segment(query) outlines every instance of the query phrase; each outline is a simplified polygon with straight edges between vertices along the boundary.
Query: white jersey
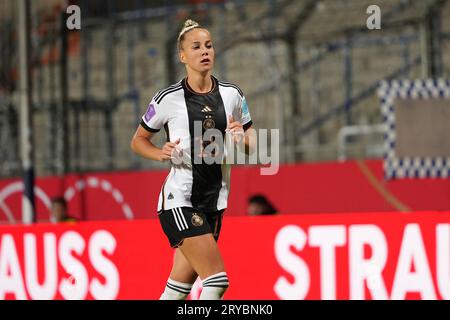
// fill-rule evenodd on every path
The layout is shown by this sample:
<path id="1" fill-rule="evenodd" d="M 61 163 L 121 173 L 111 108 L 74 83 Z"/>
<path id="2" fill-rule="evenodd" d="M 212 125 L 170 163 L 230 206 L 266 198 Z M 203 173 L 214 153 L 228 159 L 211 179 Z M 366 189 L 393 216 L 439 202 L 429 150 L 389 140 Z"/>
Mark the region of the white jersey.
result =
<path id="1" fill-rule="evenodd" d="M 215 129 L 220 131 L 224 138 L 230 114 L 237 121 L 241 122 L 245 130 L 251 126 L 252 122 L 245 97 L 240 89 L 234 84 L 219 81 L 213 76 L 213 89 L 208 93 L 203 94 L 194 92 L 189 86 L 185 79 L 157 93 L 149 104 L 147 111 L 142 118 L 141 125 L 148 131 L 157 132 L 164 127 L 167 135 L 167 140 L 173 142 L 180 138 L 179 151 L 183 163 L 173 161 L 170 171 L 163 185 L 159 197 L 157 213 L 177 207 L 190 207 L 203 212 L 213 212 L 226 208 L 230 184 L 230 165 L 222 163 L 207 164 L 200 159 L 200 163 L 193 160 L 198 160 L 198 144 L 206 149 L 211 140 L 206 145 L 201 136 L 209 129 Z M 198 123 L 196 129 L 194 123 Z"/>

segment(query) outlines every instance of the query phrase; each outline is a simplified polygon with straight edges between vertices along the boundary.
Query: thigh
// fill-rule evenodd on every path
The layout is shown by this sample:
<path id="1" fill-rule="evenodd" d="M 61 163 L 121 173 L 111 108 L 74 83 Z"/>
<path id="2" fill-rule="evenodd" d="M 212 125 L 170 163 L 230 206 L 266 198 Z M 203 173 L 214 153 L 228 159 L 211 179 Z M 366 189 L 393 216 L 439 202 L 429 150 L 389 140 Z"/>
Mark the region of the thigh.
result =
<path id="1" fill-rule="evenodd" d="M 201 279 L 203 279 L 214 274 L 225 271 L 223 261 L 218 246 L 213 236 L 210 232 L 209 234 L 186 238 L 179 247 L 185 257 Z"/>
<path id="2" fill-rule="evenodd" d="M 171 246 L 176 248 L 180 246 L 186 238 L 207 234 L 212 232 L 209 224 L 207 218 L 204 213 L 197 211 L 190 207 L 181 207 L 163 211 L 159 216 L 159 219 L 164 232 L 168 238 Z"/>
<path id="3" fill-rule="evenodd" d="M 170 279 L 184 283 L 194 283 L 198 275 L 197 274 L 194 269 L 179 248 L 175 250 L 174 263 L 170 275 Z"/>

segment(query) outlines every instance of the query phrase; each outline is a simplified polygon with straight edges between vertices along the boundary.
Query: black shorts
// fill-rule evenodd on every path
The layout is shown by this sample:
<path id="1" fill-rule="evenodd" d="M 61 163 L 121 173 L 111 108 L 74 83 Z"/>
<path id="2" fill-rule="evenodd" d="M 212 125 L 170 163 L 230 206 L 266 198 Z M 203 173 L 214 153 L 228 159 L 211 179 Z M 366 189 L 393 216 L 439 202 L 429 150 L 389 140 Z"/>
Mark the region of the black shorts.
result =
<path id="1" fill-rule="evenodd" d="M 224 209 L 214 212 L 201 212 L 190 207 L 180 207 L 162 211 L 159 215 L 159 219 L 163 230 L 169 240 L 171 246 L 175 248 L 181 245 L 185 238 L 211 233 L 216 241 L 218 240 L 221 228 Z"/>

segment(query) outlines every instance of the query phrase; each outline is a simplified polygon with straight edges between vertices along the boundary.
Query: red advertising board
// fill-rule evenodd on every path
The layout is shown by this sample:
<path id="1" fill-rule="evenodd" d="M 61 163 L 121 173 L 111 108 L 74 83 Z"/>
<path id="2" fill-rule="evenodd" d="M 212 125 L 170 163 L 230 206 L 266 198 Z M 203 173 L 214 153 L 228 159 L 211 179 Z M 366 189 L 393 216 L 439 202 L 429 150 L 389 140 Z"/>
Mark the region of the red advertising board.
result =
<path id="1" fill-rule="evenodd" d="M 282 214 L 313 213 L 357 212 L 426 211 L 433 210 L 450 211 L 450 179 L 409 179 L 390 181 L 384 181 L 383 176 L 382 161 L 372 160 L 363 162 L 349 161 L 341 163 L 287 164 L 281 165 L 276 175 L 262 176 L 258 166 L 238 166 L 232 169 L 231 186 L 227 215 L 247 215 L 247 199 L 258 192 L 265 195 Z M 62 178 L 55 177 L 37 178 L 35 192 L 38 221 L 48 221 L 49 215 L 50 201 L 52 197 L 64 195 L 68 203 L 69 214 L 83 221 L 155 218 L 159 192 L 168 171 L 131 171 L 127 172 L 111 172 L 78 174 L 69 174 Z M 21 221 L 21 216 L 23 183 L 19 178 L 9 180 L 0 180 L 0 222 Z"/>
<path id="2" fill-rule="evenodd" d="M 450 299 L 450 212 L 402 213 L 286 215 L 251 217 L 225 216 L 222 234 L 219 242 L 230 281 L 230 287 L 224 299 Z M 148 220 L 98 222 L 53 225 L 41 224 L 30 226 L 0 226 L 0 299 L 158 299 L 164 287 L 170 270 L 173 253 L 156 219 Z M 196 299 L 201 288 L 197 282 L 190 297 Z"/>

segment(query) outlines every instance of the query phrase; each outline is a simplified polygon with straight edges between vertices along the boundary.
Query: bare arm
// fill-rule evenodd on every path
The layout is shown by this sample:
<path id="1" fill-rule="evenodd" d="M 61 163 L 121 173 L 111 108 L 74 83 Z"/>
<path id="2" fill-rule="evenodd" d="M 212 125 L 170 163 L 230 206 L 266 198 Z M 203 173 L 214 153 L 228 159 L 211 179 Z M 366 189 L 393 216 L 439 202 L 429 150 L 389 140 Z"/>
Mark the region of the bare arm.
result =
<path id="1" fill-rule="evenodd" d="M 152 143 L 151 140 L 154 135 L 154 133 L 148 131 L 139 125 L 131 141 L 130 148 L 137 154 L 147 159 L 159 161 L 165 161 L 171 159 L 171 155 L 173 151 L 176 146 L 180 141 L 179 139 L 173 143 L 169 142 L 165 143 L 163 147 L 159 148 Z"/>
<path id="2" fill-rule="evenodd" d="M 230 115 L 229 120 L 228 129 L 233 132 L 237 134 L 234 139 L 235 139 L 235 142 L 239 142 L 242 136 L 240 137 L 239 133 L 243 134 L 244 140 L 245 153 L 248 155 L 252 154 L 255 150 L 256 146 L 256 131 L 250 126 L 244 133 L 243 126 L 239 121 L 235 121 L 233 117 L 231 116 Z"/>
<path id="3" fill-rule="evenodd" d="M 256 148 L 257 138 L 256 130 L 251 127 L 253 126 L 250 126 L 245 132 L 244 138 L 245 152 L 248 155 L 253 154 Z"/>

